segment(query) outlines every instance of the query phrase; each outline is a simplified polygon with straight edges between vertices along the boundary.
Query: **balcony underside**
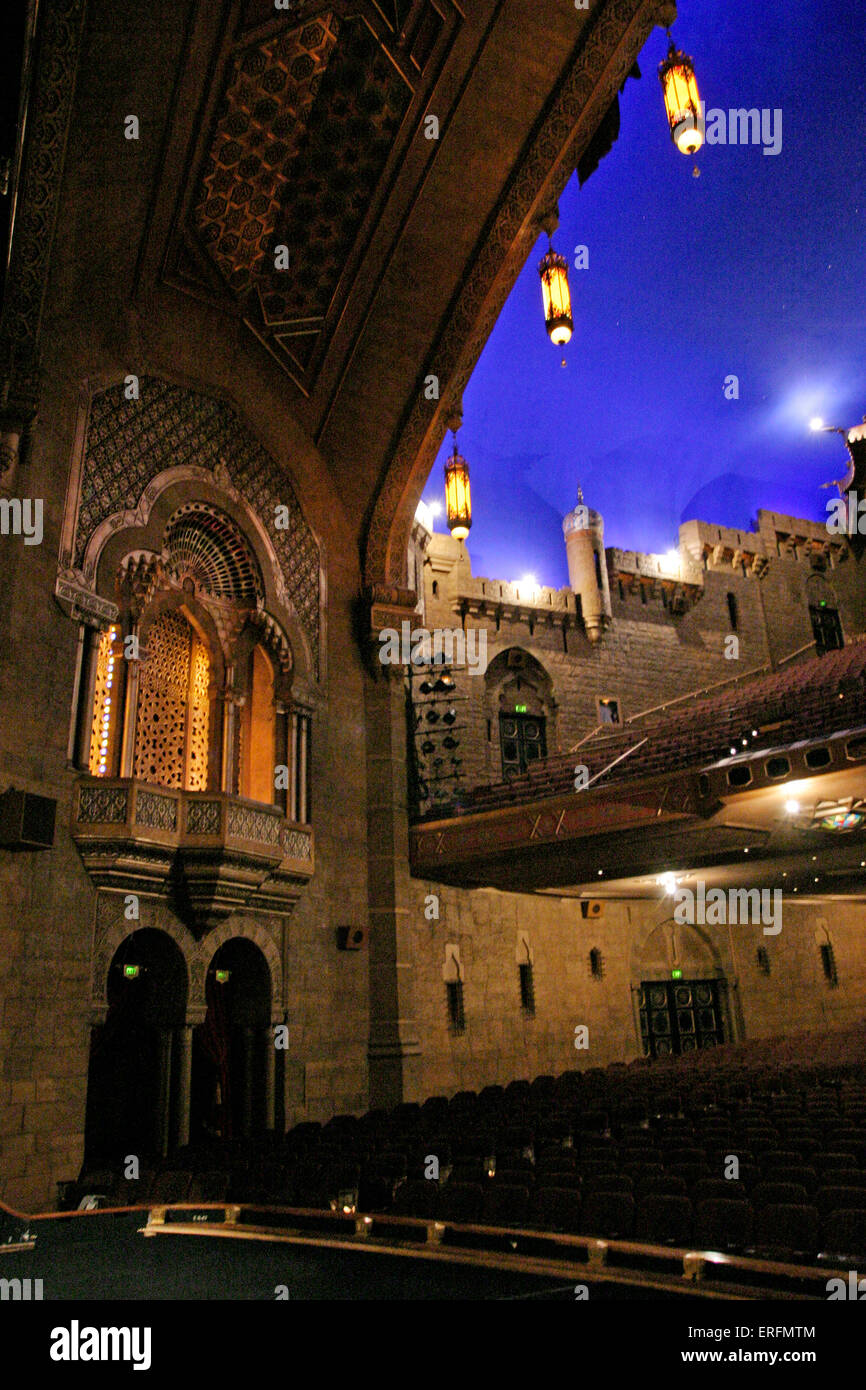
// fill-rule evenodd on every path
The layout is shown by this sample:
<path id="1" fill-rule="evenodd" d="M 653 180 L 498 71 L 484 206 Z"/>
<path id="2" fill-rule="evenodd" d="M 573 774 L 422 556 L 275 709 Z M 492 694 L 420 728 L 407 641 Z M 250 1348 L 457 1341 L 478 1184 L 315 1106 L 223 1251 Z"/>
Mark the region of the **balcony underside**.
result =
<path id="1" fill-rule="evenodd" d="M 189 925 L 203 930 L 235 912 L 253 909 L 289 913 L 315 868 L 312 828 L 288 822 L 277 808 L 220 793 L 188 792 L 150 786 L 132 779 L 83 778 L 76 785 L 71 833 L 94 886 L 166 899 Z"/>

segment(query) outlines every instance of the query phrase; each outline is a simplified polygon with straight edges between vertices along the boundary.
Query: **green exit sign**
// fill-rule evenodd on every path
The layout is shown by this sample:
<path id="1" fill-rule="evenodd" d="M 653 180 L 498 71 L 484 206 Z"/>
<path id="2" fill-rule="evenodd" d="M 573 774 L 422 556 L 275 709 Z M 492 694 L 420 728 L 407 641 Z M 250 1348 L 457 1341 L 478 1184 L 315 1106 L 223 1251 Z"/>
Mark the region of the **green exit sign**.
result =
<path id="1" fill-rule="evenodd" d="M 682 969 L 673 969 L 671 973 L 671 978 L 676 980 L 682 978 Z"/>
<path id="2" fill-rule="evenodd" d="M 124 966 L 124 975 L 126 979 L 136 979 L 139 975 L 140 968 L 138 965 L 128 964 Z"/>
<path id="3" fill-rule="evenodd" d="M 520 713 L 527 713 L 527 704 L 515 704 L 515 712 Z"/>

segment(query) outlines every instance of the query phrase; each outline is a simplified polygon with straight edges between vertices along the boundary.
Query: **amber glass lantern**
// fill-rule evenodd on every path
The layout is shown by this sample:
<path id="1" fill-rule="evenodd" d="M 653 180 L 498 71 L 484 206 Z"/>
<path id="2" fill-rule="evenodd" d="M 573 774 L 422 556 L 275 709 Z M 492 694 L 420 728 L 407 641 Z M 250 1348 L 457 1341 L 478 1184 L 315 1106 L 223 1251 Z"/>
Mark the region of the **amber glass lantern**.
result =
<path id="1" fill-rule="evenodd" d="M 459 455 L 455 436 L 453 452 L 445 466 L 445 485 L 447 520 L 451 536 L 459 540 L 465 539 L 471 527 L 471 502 L 469 470 L 465 459 Z"/>
<path id="2" fill-rule="evenodd" d="M 566 259 L 554 252 L 552 246 L 539 264 L 542 287 L 545 318 L 548 335 L 553 343 L 558 346 L 568 343 L 573 333 L 573 325 Z"/>
<path id="3" fill-rule="evenodd" d="M 668 54 L 659 67 L 659 77 L 662 84 L 666 111 L 673 141 L 683 154 L 692 155 L 698 151 L 704 142 L 703 121 L 692 59 L 677 49 L 671 39 Z"/>

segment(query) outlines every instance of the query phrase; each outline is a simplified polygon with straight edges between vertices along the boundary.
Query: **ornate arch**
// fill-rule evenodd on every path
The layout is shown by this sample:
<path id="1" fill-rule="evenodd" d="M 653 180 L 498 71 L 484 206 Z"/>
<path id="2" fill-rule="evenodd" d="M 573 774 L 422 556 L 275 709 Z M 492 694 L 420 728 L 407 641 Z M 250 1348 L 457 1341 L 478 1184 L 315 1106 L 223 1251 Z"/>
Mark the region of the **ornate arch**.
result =
<path id="1" fill-rule="evenodd" d="M 282 965 L 279 952 L 271 934 L 258 923 L 246 921 L 237 922 L 230 919 L 203 938 L 197 947 L 194 972 L 191 978 L 190 1003 L 205 1007 L 205 979 L 208 966 L 219 949 L 228 941 L 234 938 L 243 938 L 259 948 L 268 965 L 271 983 L 271 1004 L 272 1018 L 277 1019 L 282 1017 L 280 1002 L 282 998 Z"/>
<path id="2" fill-rule="evenodd" d="M 108 1007 L 108 974 L 111 962 L 122 943 L 137 932 L 145 929 L 159 931 L 173 941 L 180 951 L 186 969 L 187 997 L 188 1005 L 192 1000 L 192 967 L 194 956 L 192 939 L 181 923 L 163 911 L 155 915 L 157 919 L 153 921 L 142 919 L 128 921 L 123 914 L 124 897 L 120 899 L 119 916 L 106 922 L 100 931 L 99 915 L 107 915 L 107 902 L 101 897 L 102 913 L 97 912 L 97 928 L 94 941 L 92 977 L 92 1007 L 102 1014 Z"/>

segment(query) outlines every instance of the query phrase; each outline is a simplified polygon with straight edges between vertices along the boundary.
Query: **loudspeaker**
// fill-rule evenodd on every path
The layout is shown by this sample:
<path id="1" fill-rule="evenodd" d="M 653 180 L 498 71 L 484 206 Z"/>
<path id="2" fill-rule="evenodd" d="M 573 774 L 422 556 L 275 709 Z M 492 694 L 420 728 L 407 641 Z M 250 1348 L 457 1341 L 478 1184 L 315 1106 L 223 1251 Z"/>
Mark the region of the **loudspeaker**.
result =
<path id="1" fill-rule="evenodd" d="M 582 915 L 584 919 L 595 919 L 599 918 L 603 915 L 604 905 L 602 900 L 581 900 L 580 904 Z"/>
<path id="2" fill-rule="evenodd" d="M 53 846 L 56 806 L 56 800 L 10 789 L 0 795 L 0 848 L 30 851 L 49 848 Z"/>
<path id="3" fill-rule="evenodd" d="M 337 930 L 337 945 L 339 950 L 361 950 L 366 942 L 366 929 L 361 927 L 339 926 Z"/>

